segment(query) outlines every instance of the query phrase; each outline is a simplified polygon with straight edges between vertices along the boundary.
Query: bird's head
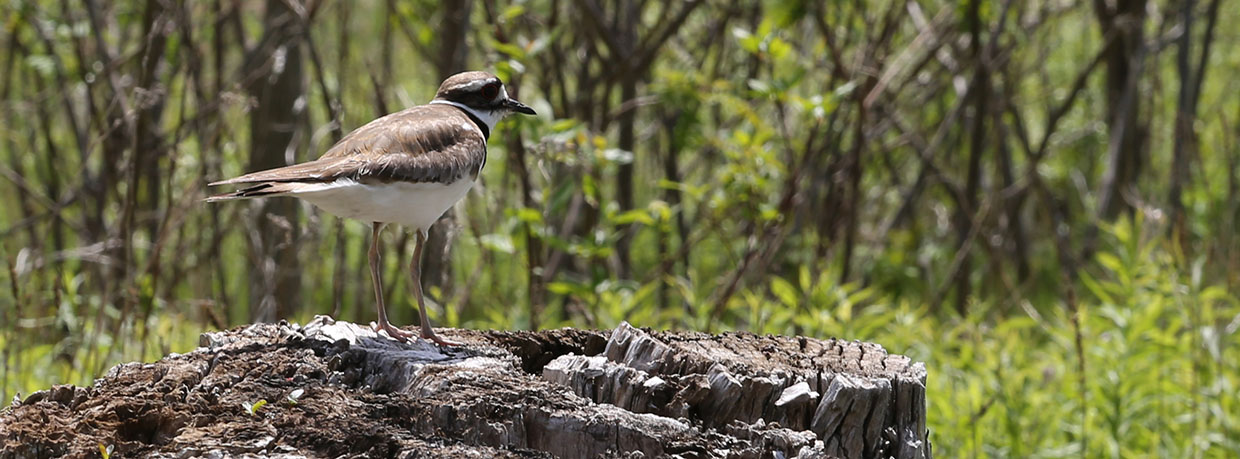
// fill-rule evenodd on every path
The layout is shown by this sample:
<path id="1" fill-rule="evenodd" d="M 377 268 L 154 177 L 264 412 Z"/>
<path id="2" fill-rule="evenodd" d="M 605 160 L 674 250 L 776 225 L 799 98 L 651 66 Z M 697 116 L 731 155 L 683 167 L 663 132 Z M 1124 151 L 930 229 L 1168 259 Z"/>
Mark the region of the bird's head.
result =
<path id="1" fill-rule="evenodd" d="M 446 79 L 441 85 L 437 92 L 434 101 L 440 101 L 451 102 L 465 106 L 479 113 L 488 113 L 498 118 L 514 113 L 533 115 L 537 113 L 532 108 L 514 99 L 510 98 L 501 80 L 491 73 L 480 71 L 470 71 L 456 74 Z"/>

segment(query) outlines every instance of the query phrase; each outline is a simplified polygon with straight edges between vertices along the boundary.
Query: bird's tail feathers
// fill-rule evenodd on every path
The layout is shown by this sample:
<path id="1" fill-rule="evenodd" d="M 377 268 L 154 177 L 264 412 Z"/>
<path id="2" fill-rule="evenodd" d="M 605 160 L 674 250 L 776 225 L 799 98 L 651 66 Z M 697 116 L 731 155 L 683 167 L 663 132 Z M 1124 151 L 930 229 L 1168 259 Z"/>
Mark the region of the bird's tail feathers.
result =
<path id="1" fill-rule="evenodd" d="M 206 202 L 214 202 L 241 199 L 245 199 L 287 194 L 295 188 L 296 184 L 292 183 L 272 182 L 261 183 L 229 193 L 211 196 L 205 199 Z"/>

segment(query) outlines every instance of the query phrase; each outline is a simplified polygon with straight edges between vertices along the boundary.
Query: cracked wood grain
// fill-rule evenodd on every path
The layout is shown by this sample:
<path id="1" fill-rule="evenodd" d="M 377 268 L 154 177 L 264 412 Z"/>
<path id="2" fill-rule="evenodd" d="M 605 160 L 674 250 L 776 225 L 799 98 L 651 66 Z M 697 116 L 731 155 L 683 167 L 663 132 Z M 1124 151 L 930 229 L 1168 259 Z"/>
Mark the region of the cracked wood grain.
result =
<path id="1" fill-rule="evenodd" d="M 567 329 L 527 332 L 443 330 L 464 346 L 443 348 L 422 342 L 401 344 L 374 333 L 370 328 L 319 316 L 306 325 L 262 324 L 203 335 L 198 350 L 153 362 L 117 365 L 91 387 L 59 386 L 32 394 L 0 415 L 0 457 L 50 457 L 95 455 L 99 444 L 113 446 L 117 457 L 271 456 L 422 457 L 802 457 L 930 457 L 925 435 L 924 366 L 867 343 L 730 333 L 648 332 L 623 324 L 609 332 Z M 250 414 L 242 404 L 266 400 L 264 408 Z M 293 403 L 287 399 L 296 389 L 304 394 Z"/>

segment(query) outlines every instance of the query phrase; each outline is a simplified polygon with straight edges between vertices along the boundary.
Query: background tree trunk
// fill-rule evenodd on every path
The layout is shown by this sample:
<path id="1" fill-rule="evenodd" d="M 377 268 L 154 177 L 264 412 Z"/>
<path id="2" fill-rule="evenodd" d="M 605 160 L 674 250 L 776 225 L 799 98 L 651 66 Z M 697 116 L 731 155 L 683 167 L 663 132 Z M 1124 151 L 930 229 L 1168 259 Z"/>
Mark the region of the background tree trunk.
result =
<path id="1" fill-rule="evenodd" d="M 256 104 L 250 114 L 250 161 L 246 171 L 256 171 L 289 165 L 298 161 L 293 143 L 302 111 L 296 105 L 298 99 L 305 96 L 301 40 L 304 33 L 302 20 L 286 1 L 270 0 L 266 3 L 263 37 L 247 58 L 243 76 L 249 93 Z M 251 274 L 251 320 L 269 322 L 292 316 L 294 305 L 300 304 L 300 271 L 297 246 L 300 224 L 298 220 L 300 203 L 292 199 L 269 199 L 258 201 L 250 240 Z"/>
<path id="2" fill-rule="evenodd" d="M 1141 107 L 1138 91 L 1144 55 L 1145 0 L 1117 0 L 1113 2 L 1095 0 L 1094 8 L 1104 37 L 1114 35 L 1114 40 L 1107 40 L 1103 54 L 1106 70 L 1105 78 L 1106 114 L 1109 137 L 1106 166 L 1099 196 L 1099 212 L 1105 219 L 1112 219 L 1125 210 L 1131 210 L 1135 204 L 1135 184 L 1146 161 L 1145 136 L 1147 129 L 1140 115 Z"/>
<path id="3" fill-rule="evenodd" d="M 1217 20 L 1220 1 L 1214 0 L 1210 2 L 1206 15 L 1207 25 L 1200 41 L 1200 59 L 1194 63 L 1192 53 L 1192 34 L 1195 15 L 1194 8 L 1197 3 L 1193 0 L 1184 0 L 1180 13 L 1183 32 L 1177 43 L 1176 68 L 1180 81 L 1173 135 L 1173 154 L 1169 180 L 1168 203 L 1171 230 L 1177 232 L 1181 238 L 1186 237 L 1183 190 L 1190 178 L 1190 164 L 1197 155 L 1198 137 L 1194 125 L 1197 119 L 1198 105 Z"/>

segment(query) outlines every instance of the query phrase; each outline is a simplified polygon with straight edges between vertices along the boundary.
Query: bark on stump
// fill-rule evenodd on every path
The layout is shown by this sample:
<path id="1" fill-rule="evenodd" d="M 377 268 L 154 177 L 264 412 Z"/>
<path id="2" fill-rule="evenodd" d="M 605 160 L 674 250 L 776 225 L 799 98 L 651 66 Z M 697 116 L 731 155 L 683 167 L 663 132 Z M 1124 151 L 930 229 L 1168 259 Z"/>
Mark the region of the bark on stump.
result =
<path id="1" fill-rule="evenodd" d="M 149 364 L 120 364 L 90 387 L 59 386 L 32 394 L 0 415 L 0 457 L 98 456 L 99 446 L 112 447 L 114 457 L 280 456 L 459 457 L 871 457 L 930 458 L 925 423 L 925 365 L 885 352 L 878 344 L 733 333 L 648 332 L 623 324 L 611 332 L 567 329 L 532 332 L 442 331 L 465 346 L 442 349 L 424 342 L 400 344 L 363 327 L 318 316 L 307 325 L 263 324 L 202 335 L 201 348 Z M 268 401 L 252 413 L 245 405 Z"/>

